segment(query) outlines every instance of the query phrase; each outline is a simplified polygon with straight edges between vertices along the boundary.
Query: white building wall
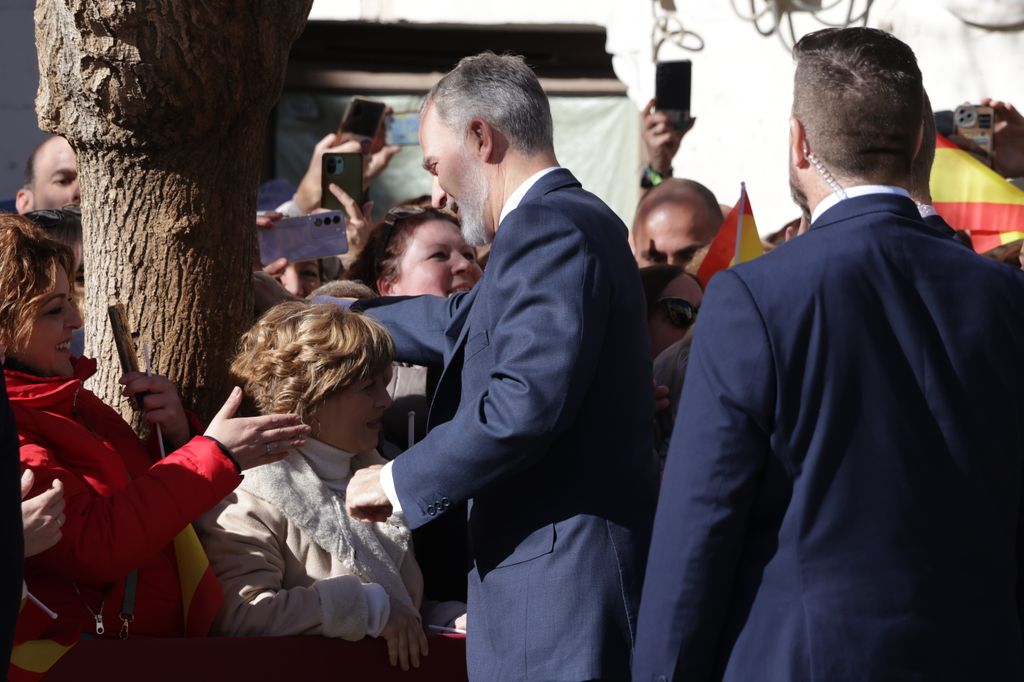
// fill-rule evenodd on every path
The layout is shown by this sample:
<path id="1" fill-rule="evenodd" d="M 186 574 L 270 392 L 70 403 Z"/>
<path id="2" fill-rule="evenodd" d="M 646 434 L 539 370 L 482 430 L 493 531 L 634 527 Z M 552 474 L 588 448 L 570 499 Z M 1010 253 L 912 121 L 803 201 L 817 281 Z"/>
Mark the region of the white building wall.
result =
<path id="1" fill-rule="evenodd" d="M 698 123 L 685 140 L 676 162 L 677 173 L 706 183 L 724 203 L 733 203 L 738 195 L 740 181 L 745 179 L 762 233 L 773 230 L 797 213 L 789 198 L 786 167 L 786 138 L 792 74 L 791 58 L 776 37 L 762 38 L 750 23 L 738 20 L 731 7 L 746 2 L 676 0 L 683 25 L 701 35 L 707 48 L 695 53 L 664 48 L 660 58 L 691 58 L 694 63 L 693 111 Z M 617 75 L 627 85 L 638 108 L 653 94 L 651 51 L 652 3 L 645 0 L 519 0 L 510 3 L 491 0 L 315 0 L 310 20 L 406 21 L 435 24 L 584 24 L 605 26 Z M 1024 105 L 1024 80 L 1020 76 L 1024 45 L 1024 31 L 995 32 L 967 26 L 945 8 L 955 0 L 876 0 L 870 14 L 870 24 L 891 31 L 911 45 L 917 53 L 934 106 L 939 110 L 989 95 Z M 44 135 L 34 126 L 33 101 L 37 79 L 33 43 L 32 0 L 0 0 L 0 61 L 5 65 L 0 102 L 0 199 L 12 197 L 19 185 L 24 156 Z M 1020 6 L 1024 0 L 975 0 L 967 5 Z M 799 30 L 811 30 L 813 23 L 798 22 Z"/>
<path id="2" fill-rule="evenodd" d="M 690 58 L 694 64 L 692 108 L 698 122 L 685 140 L 675 163 L 676 175 L 690 177 L 707 184 L 724 204 L 737 200 L 740 180 L 746 182 L 761 233 L 775 230 L 798 213 L 789 196 L 787 173 L 787 137 L 793 68 L 791 57 L 777 36 L 761 37 L 752 24 L 737 17 L 731 5 L 747 6 L 742 0 L 691 1 L 676 0 L 680 22 L 703 38 L 705 50 L 691 53 L 666 44 L 659 56 L 663 59 Z M 419 0 L 316 0 L 310 19 L 394 21 L 439 24 L 594 24 L 606 27 L 615 69 L 639 109 L 653 94 L 653 70 L 651 54 L 652 2 L 645 0 L 519 0 L 512 2 L 465 0 L 426 2 Z M 965 25 L 938 0 L 876 0 L 869 15 L 869 24 L 892 32 L 915 48 L 935 109 L 951 109 L 961 102 L 991 96 L 1024 105 L 1024 81 L 1021 77 L 1024 31 L 990 31 Z M 797 32 L 811 31 L 821 25 L 798 15 Z M 973 5 L 1019 5 L 1021 0 L 974 0 Z M 838 9 L 844 14 L 851 0 L 844 0 Z M 852 0 L 859 11 L 865 0 Z"/>

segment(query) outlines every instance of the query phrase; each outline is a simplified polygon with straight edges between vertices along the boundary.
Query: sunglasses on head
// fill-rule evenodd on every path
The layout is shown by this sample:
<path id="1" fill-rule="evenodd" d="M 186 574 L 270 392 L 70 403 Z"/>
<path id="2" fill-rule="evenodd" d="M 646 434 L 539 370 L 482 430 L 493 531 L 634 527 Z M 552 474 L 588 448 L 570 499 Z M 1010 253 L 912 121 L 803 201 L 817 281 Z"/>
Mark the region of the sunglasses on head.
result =
<path id="1" fill-rule="evenodd" d="M 396 226 L 400 225 L 402 221 L 415 216 L 423 214 L 425 209 L 418 207 L 398 207 L 390 211 L 386 214 L 382 224 L 382 234 L 376 245 L 374 264 L 375 271 L 380 262 L 385 258 L 387 249 L 392 239 Z"/>
<path id="2" fill-rule="evenodd" d="M 81 219 L 81 210 L 79 205 L 69 204 L 59 209 L 41 209 L 28 212 L 23 215 L 28 219 L 38 226 L 44 229 L 52 229 L 64 226 L 67 222 L 80 223 Z"/>
<path id="3" fill-rule="evenodd" d="M 698 308 L 689 302 L 681 298 L 675 297 L 666 297 L 658 300 L 657 305 L 665 310 L 668 319 L 671 324 L 677 328 L 685 330 L 692 326 L 695 321 L 698 312 Z"/>

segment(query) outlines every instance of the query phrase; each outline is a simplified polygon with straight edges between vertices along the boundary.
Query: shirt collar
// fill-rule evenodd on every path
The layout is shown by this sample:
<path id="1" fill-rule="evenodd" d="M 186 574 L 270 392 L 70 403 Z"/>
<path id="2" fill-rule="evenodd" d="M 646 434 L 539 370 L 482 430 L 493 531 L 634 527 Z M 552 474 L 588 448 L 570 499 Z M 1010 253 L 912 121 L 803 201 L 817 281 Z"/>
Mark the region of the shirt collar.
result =
<path id="1" fill-rule="evenodd" d="M 544 169 L 536 173 L 520 184 L 514 192 L 507 199 L 500 214 L 499 221 L 499 226 L 508 214 L 518 207 L 521 202 L 530 189 L 545 175 L 559 168 L 558 166 L 553 166 Z"/>
<path id="2" fill-rule="evenodd" d="M 820 201 L 812 213 L 811 221 L 812 225 L 829 209 L 846 199 L 875 194 L 882 194 L 897 195 L 910 198 L 909 192 L 902 188 L 894 186 L 884 185 L 863 185 L 854 187 L 844 188 L 846 197 L 841 197 L 836 194 L 830 194 Z"/>

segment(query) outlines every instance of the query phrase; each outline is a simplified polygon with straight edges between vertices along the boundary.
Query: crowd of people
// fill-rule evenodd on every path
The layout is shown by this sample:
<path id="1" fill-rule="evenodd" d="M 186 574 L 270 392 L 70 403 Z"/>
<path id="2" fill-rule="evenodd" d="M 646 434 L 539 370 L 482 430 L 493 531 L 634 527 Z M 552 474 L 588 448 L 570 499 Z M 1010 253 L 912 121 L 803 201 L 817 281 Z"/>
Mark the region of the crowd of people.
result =
<path id="1" fill-rule="evenodd" d="M 932 110 L 911 48 L 882 31 L 860 28 L 818 30 L 798 42 L 789 151 L 790 186 L 801 216 L 765 240 L 766 255 L 717 274 L 706 289 L 696 275 L 730 208 L 697 180 L 673 177 L 672 163 L 693 120 L 676 126 L 651 103 L 642 114 L 649 166 L 638 179 L 645 190 L 630 229 L 556 161 L 549 101 L 523 58 L 486 53 L 464 59 L 425 96 L 419 140 L 434 192 L 391 206 L 380 222 L 336 184 L 327 188 L 345 209 L 349 252 L 307 261 L 256 264 L 254 322 L 229 365 L 236 387 L 209 425 L 200 424 L 165 377 L 129 371 L 120 381 L 153 428 L 147 442 L 84 385 L 96 367 L 80 328 L 84 268 L 77 170 L 68 141 L 52 136 L 32 152 L 14 214 L 0 214 L 0 350 L 4 351 L 0 434 L 10 477 L 20 480 L 20 515 L 8 564 L 23 572 L 20 616 L 4 643 L 97 636 L 315 635 L 386 640 L 390 664 L 409 669 L 430 655 L 426 630 L 466 632 L 468 674 L 477 680 L 713 680 L 1023 679 L 1024 574 L 1024 263 L 980 256 L 932 207 L 928 181 L 936 146 Z M 294 193 L 257 216 L 253 230 L 273 230 L 280 219 L 322 211 L 321 159 L 326 152 L 361 152 L 367 193 L 397 150 L 384 144 L 382 131 L 371 141 L 333 133 L 320 140 Z M 994 167 L 1008 178 L 1024 174 L 1024 118 L 1009 103 L 987 100 L 997 114 Z M 185 537 L 203 550 L 210 566 L 190 598 L 182 589 Z"/>

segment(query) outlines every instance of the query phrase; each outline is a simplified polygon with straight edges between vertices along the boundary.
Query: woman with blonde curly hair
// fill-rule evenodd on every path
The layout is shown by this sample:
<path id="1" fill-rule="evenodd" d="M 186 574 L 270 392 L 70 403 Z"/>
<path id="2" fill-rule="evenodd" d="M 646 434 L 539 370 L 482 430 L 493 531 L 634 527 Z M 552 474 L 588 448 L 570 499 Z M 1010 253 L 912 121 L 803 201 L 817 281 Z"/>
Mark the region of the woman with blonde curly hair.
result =
<path id="1" fill-rule="evenodd" d="M 351 640 L 380 636 L 387 641 L 391 663 L 417 667 L 428 646 L 421 624 L 422 577 L 412 552 L 409 530 L 399 516 L 374 525 L 352 519 L 344 509 L 345 488 L 354 470 L 384 461 L 376 451 L 383 413 L 392 402 L 387 390 L 394 350 L 386 330 L 371 319 L 328 304 L 289 302 L 270 309 L 243 338 L 231 370 L 260 414 L 298 414 L 311 428 L 310 438 L 285 459 L 246 476 L 239 489 L 201 520 L 200 530 L 212 564 L 225 591 L 225 604 L 214 626 L 224 635 L 321 635 Z"/>

